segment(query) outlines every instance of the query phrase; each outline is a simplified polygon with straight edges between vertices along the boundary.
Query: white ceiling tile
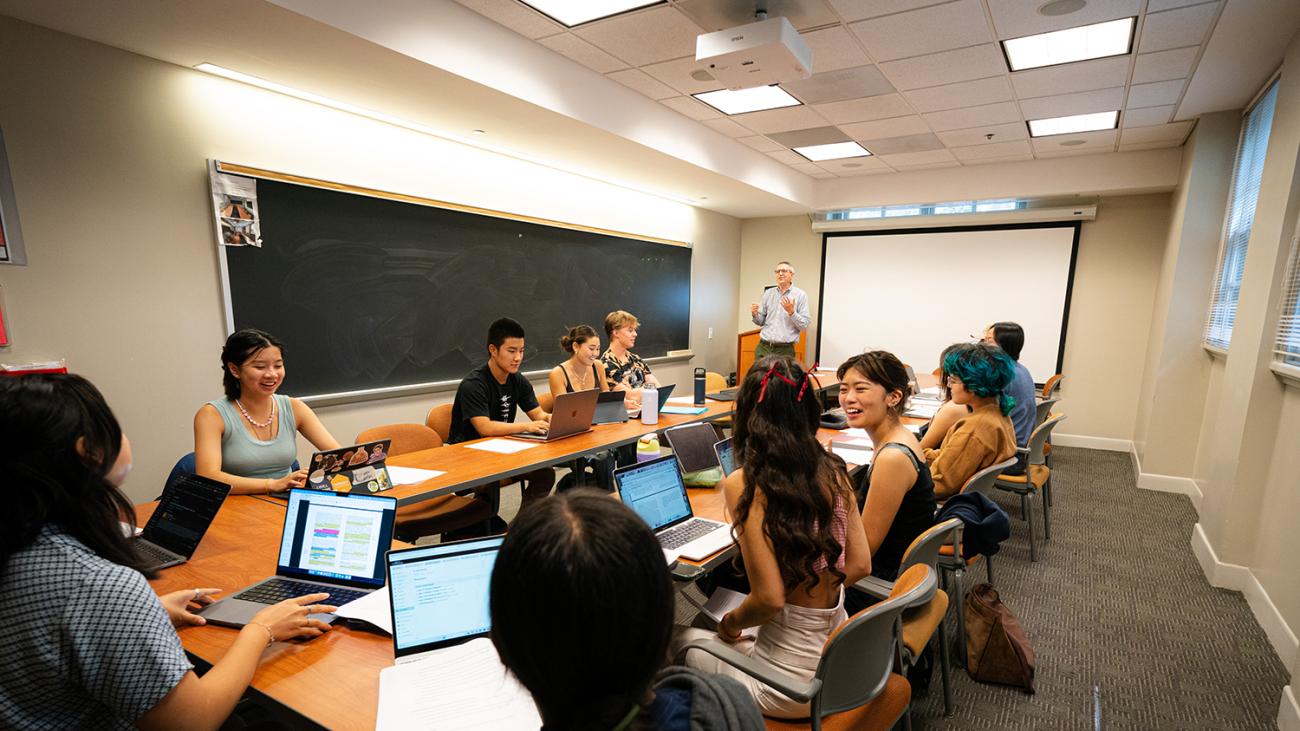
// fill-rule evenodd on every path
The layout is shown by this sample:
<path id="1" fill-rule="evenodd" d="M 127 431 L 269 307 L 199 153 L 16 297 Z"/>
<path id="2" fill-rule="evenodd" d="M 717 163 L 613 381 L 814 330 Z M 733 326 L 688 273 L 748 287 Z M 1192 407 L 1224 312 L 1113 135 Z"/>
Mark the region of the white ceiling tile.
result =
<path id="1" fill-rule="evenodd" d="M 830 0 L 831 5 L 845 22 L 877 17 L 945 3 L 951 0 Z"/>
<path id="2" fill-rule="evenodd" d="M 1200 4 L 1206 2 L 1206 0 L 1149 0 L 1147 10 L 1148 13 L 1153 13 L 1174 8 Z"/>
<path id="3" fill-rule="evenodd" d="M 1026 125 L 1022 122 L 1014 122 L 1005 124 L 991 125 L 958 130 L 946 131 L 937 133 L 938 137 L 949 147 L 959 147 L 979 145 L 1000 144 L 1006 141 L 1026 139 L 1028 135 Z M 992 138 L 987 137 L 991 134 Z"/>
<path id="4" fill-rule="evenodd" d="M 673 7 L 664 6 L 647 11 L 615 16 L 578 27 L 573 32 L 607 52 L 635 66 L 695 55 L 696 36 L 702 33 L 703 29 Z"/>
<path id="5" fill-rule="evenodd" d="M 876 66 L 867 65 L 852 68 L 816 73 L 809 78 L 780 84 L 782 88 L 807 104 L 818 104 L 886 94 L 894 91 L 893 87 Z"/>
<path id="6" fill-rule="evenodd" d="M 935 131 L 944 131 L 1017 122 L 1023 118 L 1014 101 L 994 104 L 930 113 L 923 115 Z"/>
<path id="7" fill-rule="evenodd" d="M 874 139 L 865 139 L 860 142 L 874 154 L 883 158 L 887 156 L 944 149 L 944 144 L 934 133 L 925 133 L 894 137 Z"/>
<path id="8" fill-rule="evenodd" d="M 1218 11 L 1219 3 L 1209 3 L 1201 5 L 1187 7 L 1156 13 L 1148 13 L 1145 17 L 1138 52 L 1145 53 L 1187 46 L 1200 45 L 1205 39 Z"/>
<path id="9" fill-rule="evenodd" d="M 1027 140 L 1020 140 L 967 147 L 958 147 L 951 150 L 955 157 L 962 162 L 968 162 L 974 160 L 1003 157 L 1017 155 L 1032 155 L 1030 144 Z"/>
<path id="10" fill-rule="evenodd" d="M 922 167 L 928 167 L 943 164 L 949 165 L 956 164 L 957 160 L 949 150 L 932 150 L 920 152 L 904 153 L 889 155 L 882 155 L 881 160 L 890 166 L 896 169 Z"/>
<path id="11" fill-rule="evenodd" d="M 717 131 L 734 138 L 739 138 L 752 136 L 752 131 L 738 124 L 730 119 L 721 118 L 702 120 L 702 123 Z"/>
<path id="12" fill-rule="evenodd" d="M 792 107 L 756 112 L 733 116 L 732 119 L 761 134 L 812 128 L 826 125 L 827 121 L 808 106 L 801 105 Z"/>
<path id="13" fill-rule="evenodd" d="M 1125 86 L 1128 82 L 1129 67 L 1131 60 L 1129 56 L 1115 57 L 1061 65 L 1011 73 L 1011 81 L 1021 99 Z"/>
<path id="14" fill-rule="evenodd" d="M 903 117 L 841 125 L 840 128 L 853 139 L 862 140 L 886 138 L 928 133 L 931 129 L 921 117 L 913 115 Z"/>
<path id="15" fill-rule="evenodd" d="M 1007 68 L 1002 54 L 997 45 L 988 44 L 905 59 L 880 64 L 880 69 L 894 86 L 901 90 L 934 86 L 989 77 L 1007 73 Z"/>
<path id="16" fill-rule="evenodd" d="M 700 25 L 709 31 L 733 28 L 755 22 L 755 4 L 751 2 L 719 2 L 715 0 L 677 0 L 676 6 Z M 786 17 L 797 30 L 825 26 L 837 22 L 837 18 L 823 0 L 764 0 L 762 5 L 768 12 L 768 17 Z M 580 0 L 569 0 L 576 3 Z"/>
<path id="17" fill-rule="evenodd" d="M 607 74 L 608 77 L 653 99 L 659 100 L 681 95 L 680 93 L 641 71 L 637 69 L 628 69 Z"/>
<path id="18" fill-rule="evenodd" d="M 776 150 L 783 149 L 783 146 L 778 143 L 763 136 L 753 136 L 736 138 L 738 141 L 756 150 L 763 152 L 768 152 Z"/>
<path id="19" fill-rule="evenodd" d="M 977 158 L 961 161 L 963 166 L 987 165 L 1005 163 L 1033 160 L 1032 154 L 1028 153 L 1019 155 L 1002 156 L 991 158 Z"/>
<path id="20" fill-rule="evenodd" d="M 1013 98 L 1010 86 L 1005 76 L 996 76 L 990 78 L 908 91 L 903 94 L 918 112 L 931 112 L 1008 101 Z"/>
<path id="21" fill-rule="evenodd" d="M 791 168 L 797 171 L 808 175 L 825 174 L 825 171 L 816 165 L 808 162 L 805 162 L 801 164 L 790 165 Z"/>
<path id="22" fill-rule="evenodd" d="M 1124 100 L 1124 88 L 1118 87 L 1106 89 L 1021 100 L 1020 107 L 1024 114 L 1024 119 L 1041 119 L 1080 114 L 1094 113 L 1122 109 Z"/>
<path id="23" fill-rule="evenodd" d="M 700 120 L 718 118 L 723 116 L 721 112 L 692 98 L 683 96 L 684 97 L 675 97 L 663 100 L 662 103 L 680 113 L 693 119 Z"/>
<path id="24" fill-rule="evenodd" d="M 1193 125 L 1193 121 L 1181 121 L 1168 124 L 1124 129 L 1121 138 L 1122 142 L 1127 144 L 1163 141 L 1176 141 L 1180 143 L 1186 138 Z"/>
<path id="25" fill-rule="evenodd" d="M 1137 55 L 1131 83 L 1135 84 L 1185 78 L 1190 77 L 1199 49 L 1198 45 L 1190 47 Z"/>
<path id="26" fill-rule="evenodd" d="M 1183 142 L 1171 140 L 1169 141 L 1164 141 L 1137 143 L 1126 144 L 1122 142 L 1119 147 L 1119 152 L 1125 152 L 1176 147 L 1180 146 Z"/>
<path id="27" fill-rule="evenodd" d="M 721 89 L 725 86 L 711 77 L 701 64 L 695 61 L 694 56 L 643 66 L 640 69 L 683 94 L 688 95 Z M 699 73 L 704 80 L 693 78 L 692 73 Z"/>
<path id="28" fill-rule="evenodd" d="M 1121 126 L 1127 128 L 1167 124 L 1176 108 L 1172 105 L 1153 107 L 1129 109 L 1123 111 L 1121 115 Z"/>
<path id="29" fill-rule="evenodd" d="M 877 62 L 923 55 L 936 52 L 991 42 L 993 38 L 980 0 L 959 0 L 947 4 L 881 17 L 850 25 L 849 29 L 863 41 L 868 51 Z"/>
<path id="30" fill-rule="evenodd" d="M 788 165 L 793 165 L 806 164 L 810 162 L 808 159 L 790 150 L 778 150 L 765 153 L 770 157 L 778 161 Z"/>
<path id="31" fill-rule="evenodd" d="M 801 36 L 811 49 L 813 61 L 813 72 L 818 73 L 869 64 L 870 60 L 844 26 L 837 25 L 820 30 L 802 33 Z"/>
<path id="32" fill-rule="evenodd" d="M 817 164 L 823 169 L 841 176 L 847 176 L 887 172 L 891 170 L 884 162 L 874 157 L 823 161 Z"/>
<path id="33" fill-rule="evenodd" d="M 565 27 L 536 11 L 515 0 L 456 0 L 461 4 L 508 28 L 525 37 L 535 39 L 566 31 Z"/>
<path id="34" fill-rule="evenodd" d="M 1045 4 L 1045 0 L 987 0 L 998 39 L 1007 39 L 1070 28 L 1140 14 L 1142 0 L 1089 0 L 1085 7 L 1075 12 L 1058 16 L 1043 15 L 1037 12 L 1039 7 Z"/>
<path id="35" fill-rule="evenodd" d="M 1127 106 L 1133 108 L 1176 104 L 1182 92 L 1185 81 L 1184 79 L 1132 85 L 1129 90 Z"/>
<path id="36" fill-rule="evenodd" d="M 840 124 L 902 116 L 911 114 L 913 110 L 900 94 L 896 93 L 815 105 L 814 108 L 834 124 Z"/>
<path id="37" fill-rule="evenodd" d="M 810 173 L 809 175 L 814 178 L 821 179 L 831 179 L 839 177 L 834 174 L 823 170 L 821 172 L 815 173 Z"/>
<path id="38" fill-rule="evenodd" d="M 1071 155 L 1113 151 L 1118 135 L 1118 130 L 1104 130 L 1092 132 L 1049 136 L 1031 139 L 1034 152 L 1037 157 Z"/>
<path id="39" fill-rule="evenodd" d="M 564 33 L 541 39 L 539 43 L 579 63 L 600 73 L 606 73 L 628 67 L 626 63 L 606 53 L 593 45 L 570 33 Z"/>

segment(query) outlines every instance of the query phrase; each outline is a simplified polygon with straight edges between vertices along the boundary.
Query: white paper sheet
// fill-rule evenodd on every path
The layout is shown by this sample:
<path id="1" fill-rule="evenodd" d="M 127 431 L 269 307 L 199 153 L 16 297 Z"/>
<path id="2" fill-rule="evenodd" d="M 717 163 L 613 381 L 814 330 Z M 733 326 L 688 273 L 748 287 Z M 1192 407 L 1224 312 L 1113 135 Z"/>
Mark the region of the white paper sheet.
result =
<path id="1" fill-rule="evenodd" d="M 922 425 L 915 425 L 909 424 L 904 426 L 915 435 L 919 436 L 921 431 Z"/>
<path id="2" fill-rule="evenodd" d="M 670 397 L 666 402 L 670 404 L 675 404 L 694 405 L 694 396 L 678 396 L 676 397 Z"/>
<path id="3" fill-rule="evenodd" d="M 536 447 L 540 443 L 500 438 L 496 438 L 481 442 L 465 445 L 466 447 L 479 450 L 503 454 L 511 454 Z"/>
<path id="4" fill-rule="evenodd" d="M 716 623 L 720 623 L 723 616 L 739 607 L 748 596 L 732 590 L 718 587 L 701 608 L 702 612 Z M 758 627 L 748 627 L 739 631 L 742 637 L 752 638 L 757 635 Z"/>
<path id="5" fill-rule="evenodd" d="M 874 454 L 873 450 L 849 446 L 843 446 L 838 442 L 832 442 L 832 453 L 839 456 L 851 465 L 870 465 Z"/>
<path id="6" fill-rule="evenodd" d="M 854 428 L 850 427 L 840 431 L 841 435 L 857 438 L 868 438 L 869 436 L 868 432 L 862 428 Z"/>
<path id="7" fill-rule="evenodd" d="M 938 386 L 932 386 L 920 389 L 920 394 L 932 396 L 937 397 L 941 396 L 942 392 L 941 388 Z"/>
<path id="8" fill-rule="evenodd" d="M 387 470 L 394 485 L 405 485 L 414 484 L 446 474 L 445 471 L 387 465 Z"/>
<path id="9" fill-rule="evenodd" d="M 915 400 L 904 414 L 908 416 L 923 418 L 930 418 L 934 416 L 942 405 L 938 403 L 916 402 Z"/>
<path id="10" fill-rule="evenodd" d="M 392 634 L 392 623 L 388 588 L 386 586 L 339 607 L 336 612 L 336 616 L 350 619 L 363 620 L 390 635 Z"/>
<path id="11" fill-rule="evenodd" d="M 874 449 L 874 444 L 870 439 L 858 438 L 853 439 L 841 440 L 836 442 L 837 446 L 861 447 L 868 449 Z"/>
<path id="12" fill-rule="evenodd" d="M 408 729 L 427 729 L 439 731 L 457 731 L 526 729 L 533 731 L 541 727 L 541 720 L 529 692 L 505 669 L 489 639 L 480 637 L 465 644 L 432 653 L 418 661 L 386 668 L 380 672 L 380 687 L 376 731 L 404 731 Z"/>

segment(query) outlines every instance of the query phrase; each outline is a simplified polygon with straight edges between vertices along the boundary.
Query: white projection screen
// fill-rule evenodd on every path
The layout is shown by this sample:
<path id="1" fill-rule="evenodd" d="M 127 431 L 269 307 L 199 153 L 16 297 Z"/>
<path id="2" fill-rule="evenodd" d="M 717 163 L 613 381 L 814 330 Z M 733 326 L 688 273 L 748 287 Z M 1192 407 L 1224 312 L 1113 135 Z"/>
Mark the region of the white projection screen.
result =
<path id="1" fill-rule="evenodd" d="M 1079 224 L 1074 222 L 970 228 L 903 230 L 823 234 L 823 277 L 819 311 L 818 362 L 832 368 L 865 349 L 888 349 L 920 373 L 928 373 L 938 366 L 939 353 L 950 344 L 978 338 L 989 324 L 999 321 L 1016 321 L 1025 329 L 1026 341 L 1020 359 L 1039 384 L 1059 371 L 1063 353 Z"/>

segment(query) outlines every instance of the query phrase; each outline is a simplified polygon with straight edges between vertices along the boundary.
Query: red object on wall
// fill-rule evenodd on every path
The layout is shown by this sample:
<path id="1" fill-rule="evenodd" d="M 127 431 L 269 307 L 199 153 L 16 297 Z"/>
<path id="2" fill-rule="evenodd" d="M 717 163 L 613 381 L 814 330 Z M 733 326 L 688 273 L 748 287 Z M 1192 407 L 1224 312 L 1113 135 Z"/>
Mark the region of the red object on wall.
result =
<path id="1" fill-rule="evenodd" d="M 8 346 L 8 342 L 7 333 L 4 322 L 3 308 L 0 305 L 0 346 Z"/>

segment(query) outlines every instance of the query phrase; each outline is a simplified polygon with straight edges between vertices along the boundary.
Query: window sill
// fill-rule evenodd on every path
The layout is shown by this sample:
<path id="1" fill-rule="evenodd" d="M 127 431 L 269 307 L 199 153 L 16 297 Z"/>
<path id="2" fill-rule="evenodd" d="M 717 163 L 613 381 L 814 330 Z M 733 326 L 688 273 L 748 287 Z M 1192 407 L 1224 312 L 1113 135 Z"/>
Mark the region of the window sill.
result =
<path id="1" fill-rule="evenodd" d="M 1202 348 L 1211 356 L 1220 360 L 1225 360 L 1228 354 L 1227 350 L 1204 343 L 1202 343 Z"/>
<path id="2" fill-rule="evenodd" d="M 1273 362 L 1270 367 L 1274 374 L 1283 382 L 1284 386 L 1295 388 L 1300 388 L 1300 367 L 1280 362 Z"/>

